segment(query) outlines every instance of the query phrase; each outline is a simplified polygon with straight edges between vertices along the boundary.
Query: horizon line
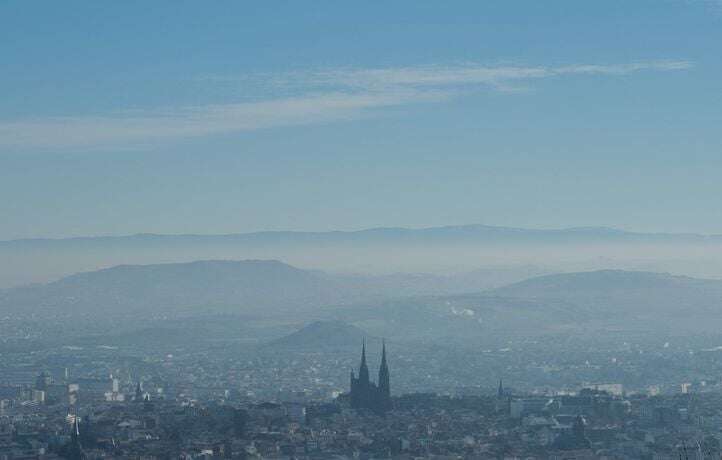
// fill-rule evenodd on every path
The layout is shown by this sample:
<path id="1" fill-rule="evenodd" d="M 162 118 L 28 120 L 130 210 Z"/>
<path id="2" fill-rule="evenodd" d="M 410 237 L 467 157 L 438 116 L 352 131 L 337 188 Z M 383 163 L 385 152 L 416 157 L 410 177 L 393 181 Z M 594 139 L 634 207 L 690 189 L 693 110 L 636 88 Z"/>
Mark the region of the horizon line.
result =
<path id="1" fill-rule="evenodd" d="M 48 237 L 35 237 L 13 238 L 0 240 L 0 244 L 26 242 L 83 240 L 96 239 L 118 239 L 144 237 L 219 237 L 250 236 L 268 234 L 288 234 L 311 235 L 334 234 L 351 234 L 381 231 L 427 231 L 431 230 L 484 228 L 484 229 L 539 232 L 563 232 L 604 231 L 610 233 L 633 235 L 668 236 L 682 236 L 706 238 L 713 238 L 722 237 L 722 233 L 673 232 L 665 231 L 638 231 L 609 226 L 581 226 L 559 227 L 526 227 L 470 223 L 468 224 L 425 226 L 418 227 L 412 226 L 384 226 L 337 230 L 260 230 L 223 233 L 165 233 L 143 232 L 120 234 L 98 235 L 83 235 Z"/>

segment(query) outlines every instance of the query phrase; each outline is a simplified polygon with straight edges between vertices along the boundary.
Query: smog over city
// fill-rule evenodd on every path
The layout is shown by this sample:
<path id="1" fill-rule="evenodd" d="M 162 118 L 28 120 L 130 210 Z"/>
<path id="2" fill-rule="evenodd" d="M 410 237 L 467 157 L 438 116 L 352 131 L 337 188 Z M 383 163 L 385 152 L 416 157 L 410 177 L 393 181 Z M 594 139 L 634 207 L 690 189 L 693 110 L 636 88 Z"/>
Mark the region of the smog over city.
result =
<path id="1" fill-rule="evenodd" d="M 8 0 L 0 5 L 0 460 L 109 459 L 396 459 L 702 460 L 722 458 L 722 4 L 717 0 L 361 2 L 299 1 L 67 1 Z"/>

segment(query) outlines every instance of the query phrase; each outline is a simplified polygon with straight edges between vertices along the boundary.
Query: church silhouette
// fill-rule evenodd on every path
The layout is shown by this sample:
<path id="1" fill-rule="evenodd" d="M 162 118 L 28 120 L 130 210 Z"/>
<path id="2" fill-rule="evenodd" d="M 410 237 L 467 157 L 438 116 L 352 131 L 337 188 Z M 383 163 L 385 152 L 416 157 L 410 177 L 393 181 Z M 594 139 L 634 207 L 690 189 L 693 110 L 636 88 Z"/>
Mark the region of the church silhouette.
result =
<path id="1" fill-rule="evenodd" d="M 350 385 L 350 399 L 351 407 L 358 409 L 365 409 L 370 410 L 378 414 L 382 414 L 391 409 L 390 384 L 390 375 L 386 355 L 385 341 L 382 346 L 382 352 L 381 363 L 378 374 L 378 384 L 371 382 L 368 367 L 366 361 L 366 349 L 364 340 L 358 377 L 351 370 Z"/>

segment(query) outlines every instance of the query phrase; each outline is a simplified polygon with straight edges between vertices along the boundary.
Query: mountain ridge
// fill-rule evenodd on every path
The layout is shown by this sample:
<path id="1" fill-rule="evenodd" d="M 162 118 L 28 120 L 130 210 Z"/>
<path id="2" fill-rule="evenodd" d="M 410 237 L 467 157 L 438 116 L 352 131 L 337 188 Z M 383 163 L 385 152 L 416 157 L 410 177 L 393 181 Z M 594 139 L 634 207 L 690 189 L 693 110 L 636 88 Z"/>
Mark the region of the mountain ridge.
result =
<path id="1" fill-rule="evenodd" d="M 447 274 L 501 266 L 544 266 L 548 272 L 573 271 L 603 268 L 646 269 L 722 278 L 722 236 L 714 235 L 631 232 L 607 227 L 578 227 L 559 229 L 530 229 L 483 225 L 451 226 L 419 228 L 383 227 L 349 231 L 309 232 L 275 231 L 212 235 L 185 234 L 169 235 L 147 233 L 125 236 L 74 237 L 67 239 L 25 239 L 0 241 L 0 288 L 56 280 L 73 273 L 96 270 L 124 264 L 132 265 L 188 262 L 200 260 L 277 259 L 295 265 L 337 273 L 362 272 L 378 274 L 418 272 Z"/>
<path id="2" fill-rule="evenodd" d="M 576 305 L 591 311 L 603 311 L 620 317 L 633 316 L 638 318 L 647 317 L 650 321 L 657 320 L 656 316 L 665 316 L 673 318 L 688 316 L 696 316 L 701 320 L 708 318 L 722 318 L 722 280 L 697 278 L 686 276 L 644 271 L 608 270 L 596 270 L 571 273 L 566 273 L 547 275 L 532 278 L 488 291 L 488 293 L 509 298 L 532 300 L 539 302 L 550 301 L 561 301 Z"/>
<path id="3" fill-rule="evenodd" d="M 98 270 L 79 272 L 45 284 L 36 284 L 0 290 L 0 307 L 17 312 L 19 308 L 61 311 L 65 308 L 89 312 L 148 308 L 177 310 L 210 307 L 227 307 L 234 311 L 238 308 L 254 311 L 267 307 L 281 311 L 292 309 L 303 311 L 308 308 L 345 305 L 395 297 L 453 293 L 484 290 L 490 283 L 501 284 L 501 280 L 518 278 L 516 272 L 493 273 L 493 280 L 487 272 L 465 274 L 457 278 L 426 274 L 360 275 L 334 275 L 319 270 L 299 268 L 278 260 L 248 259 L 244 260 L 203 260 L 179 263 L 143 264 L 123 264 Z M 534 273 L 534 268 L 528 268 L 526 273 Z"/>
<path id="4" fill-rule="evenodd" d="M 161 233 L 145 232 L 117 235 L 83 235 L 63 237 L 52 237 L 20 238 L 0 240 L 0 245 L 9 243 L 52 242 L 94 240 L 142 239 L 147 238 L 153 239 L 162 238 L 227 238 L 273 236 L 311 236 L 334 235 L 359 235 L 397 232 L 406 233 L 431 233 L 441 231 L 466 231 L 470 230 L 492 232 L 534 233 L 539 234 L 549 233 L 551 234 L 578 233 L 636 236 L 677 237 L 708 239 L 717 239 L 722 238 L 722 234 L 710 234 L 683 232 L 646 232 L 632 231 L 605 226 L 590 226 L 551 228 L 536 228 L 474 224 L 463 225 L 455 225 L 424 227 L 374 227 L 352 230 L 297 231 L 293 230 L 265 230 L 246 232 L 216 233 L 205 234 L 201 233 Z"/>
<path id="5" fill-rule="evenodd" d="M 439 337 L 454 337 L 458 340 L 502 337 L 506 334 L 534 335 L 547 332 L 605 328 L 643 328 L 653 324 L 660 327 L 716 327 L 722 323 L 722 280 L 710 280 L 646 271 L 602 270 L 535 276 L 494 289 L 458 292 L 448 285 L 431 285 L 448 281 L 442 277 L 427 276 L 355 277 L 334 275 L 300 268 L 275 260 L 210 261 L 175 264 L 126 265 L 73 275 L 45 285 L 0 290 L 0 312 L 13 315 L 35 315 L 94 318 L 107 322 L 119 317 L 136 315 L 140 326 L 144 317 L 181 319 L 226 314 L 285 327 L 311 320 L 339 320 L 364 330 L 377 337 L 403 337 L 429 341 Z"/>

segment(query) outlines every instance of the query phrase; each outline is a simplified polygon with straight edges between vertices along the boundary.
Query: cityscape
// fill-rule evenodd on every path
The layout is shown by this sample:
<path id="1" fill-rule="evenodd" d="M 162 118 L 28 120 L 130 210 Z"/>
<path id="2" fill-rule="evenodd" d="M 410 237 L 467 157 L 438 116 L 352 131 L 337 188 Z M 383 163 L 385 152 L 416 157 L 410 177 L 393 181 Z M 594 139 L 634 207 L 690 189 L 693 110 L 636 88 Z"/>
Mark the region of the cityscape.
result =
<path id="1" fill-rule="evenodd" d="M 81 367 L 72 362 L 75 349 L 46 362 L 51 369 L 32 375 L 31 366 L 3 373 L 1 410 L 2 458 L 500 458 L 601 459 L 650 458 L 717 458 L 720 454 L 719 436 L 722 419 L 722 381 L 718 379 L 680 383 L 678 388 L 652 386 L 643 391 L 628 391 L 623 384 L 610 382 L 555 389 L 520 390 L 499 378 L 496 386 L 481 385 L 453 388 L 448 378 L 449 391 L 392 393 L 396 376 L 394 348 L 382 344 L 378 384 L 370 381 L 365 342 L 359 355 L 320 359 L 318 354 L 297 354 L 287 361 L 262 363 L 269 373 L 258 372 L 261 364 L 248 361 L 228 366 L 175 364 L 171 355 L 160 361 L 114 358 L 106 352 L 93 352 L 93 360 Z M 323 369 L 320 361 L 332 362 L 343 371 L 352 364 L 351 380 L 344 385 L 331 369 Z M 100 374 L 99 364 L 118 366 L 115 374 Z M 309 372 L 313 375 L 290 379 L 288 374 Z"/>
<path id="2" fill-rule="evenodd" d="M 334 0 L 1 0 L 0 5 L 0 460 L 722 460 L 722 0 L 400 0 L 349 2 Z"/>

